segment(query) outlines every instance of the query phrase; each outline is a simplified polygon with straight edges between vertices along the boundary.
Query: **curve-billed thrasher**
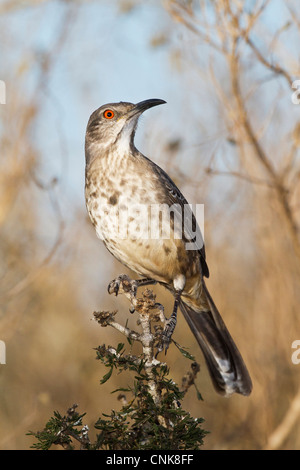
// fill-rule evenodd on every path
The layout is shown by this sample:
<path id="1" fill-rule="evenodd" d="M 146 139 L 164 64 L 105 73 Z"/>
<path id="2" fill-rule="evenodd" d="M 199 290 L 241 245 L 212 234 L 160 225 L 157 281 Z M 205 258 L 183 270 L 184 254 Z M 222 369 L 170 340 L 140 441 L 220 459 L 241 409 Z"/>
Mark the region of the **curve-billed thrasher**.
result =
<path id="1" fill-rule="evenodd" d="M 177 307 L 179 306 L 202 350 L 214 385 L 217 391 L 223 395 L 230 395 L 235 392 L 248 396 L 252 388 L 251 380 L 244 362 L 208 291 L 203 278 L 209 276 L 204 247 L 199 228 L 185 198 L 175 184 L 163 170 L 137 150 L 134 144 L 134 137 L 139 117 L 147 109 L 166 102 L 158 99 L 151 99 L 135 104 L 126 102 L 112 103 L 102 106 L 92 114 L 87 125 L 85 149 L 86 155 L 86 183 L 85 192 L 87 209 L 98 236 L 113 255 L 123 264 L 140 275 L 146 277 L 145 283 L 156 281 L 163 285 L 174 294 L 175 300 L 174 310 L 164 329 L 163 341 L 166 349 L 176 322 Z M 156 229 L 155 236 L 149 234 L 149 221 L 152 228 Z M 155 219 L 152 212 L 156 207 L 160 208 Z M 187 215 L 181 215 L 187 207 Z"/>

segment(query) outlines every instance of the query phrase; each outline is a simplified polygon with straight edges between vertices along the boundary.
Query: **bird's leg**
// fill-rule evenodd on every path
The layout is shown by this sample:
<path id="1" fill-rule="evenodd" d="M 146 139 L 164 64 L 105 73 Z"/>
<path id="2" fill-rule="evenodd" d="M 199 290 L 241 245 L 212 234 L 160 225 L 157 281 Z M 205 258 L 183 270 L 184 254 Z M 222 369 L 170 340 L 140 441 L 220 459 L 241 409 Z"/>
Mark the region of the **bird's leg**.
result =
<path id="1" fill-rule="evenodd" d="M 159 313 L 159 318 L 162 324 L 165 324 L 167 320 L 166 319 L 165 315 L 164 314 L 164 306 L 162 304 L 158 303 L 156 303 L 155 306 L 158 309 Z"/>
<path id="2" fill-rule="evenodd" d="M 108 290 L 109 294 L 115 294 L 116 296 L 120 293 L 124 292 L 126 293 L 130 293 L 131 301 L 132 304 L 130 310 L 131 313 L 134 313 L 135 309 L 133 304 L 137 293 L 137 289 L 142 286 L 148 285 L 152 285 L 157 284 L 155 280 L 148 278 L 133 280 L 131 280 L 127 275 L 123 274 L 117 277 L 117 278 L 110 282 L 108 286 Z"/>
<path id="3" fill-rule="evenodd" d="M 175 296 L 175 300 L 174 304 L 173 311 L 169 319 L 166 321 L 164 329 L 162 333 L 162 338 L 160 346 L 158 348 L 159 352 L 165 349 L 165 353 L 166 353 L 170 343 L 172 335 L 176 326 L 177 322 L 177 313 L 181 295 L 182 291 L 181 289 L 180 291 L 176 291 Z"/>

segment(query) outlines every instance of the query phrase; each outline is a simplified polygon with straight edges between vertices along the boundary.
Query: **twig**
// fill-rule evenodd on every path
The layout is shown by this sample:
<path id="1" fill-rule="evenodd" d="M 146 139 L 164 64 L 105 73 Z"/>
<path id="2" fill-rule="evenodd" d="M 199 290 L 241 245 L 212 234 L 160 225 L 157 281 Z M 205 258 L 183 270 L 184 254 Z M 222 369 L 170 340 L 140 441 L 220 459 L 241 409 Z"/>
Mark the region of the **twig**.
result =
<path id="1" fill-rule="evenodd" d="M 300 414 L 300 387 L 288 409 L 282 421 L 272 433 L 269 437 L 267 443 L 264 448 L 264 450 L 274 450 L 279 449 L 291 431 L 298 419 Z"/>
<path id="2" fill-rule="evenodd" d="M 255 152 L 255 157 L 265 169 L 271 180 L 274 188 L 277 194 L 278 200 L 287 223 L 296 254 L 300 259 L 300 250 L 299 229 L 290 205 L 289 194 L 282 181 L 280 174 L 276 171 L 256 136 L 246 110 L 239 83 L 238 64 L 237 58 L 233 49 L 230 65 L 232 88 L 233 93 L 237 106 L 240 118 L 240 122 Z"/>
<path id="3" fill-rule="evenodd" d="M 159 319 L 165 321 L 163 314 L 163 307 L 157 303 L 153 292 L 147 289 L 143 292 L 141 299 L 134 296 L 130 287 L 132 283 L 128 276 L 122 276 L 123 279 L 120 285 L 118 292 L 124 294 L 130 301 L 138 315 L 138 321 L 143 332 L 139 333 L 118 323 L 115 319 L 116 311 L 112 312 L 95 312 L 94 317 L 102 327 L 111 326 L 131 340 L 139 341 L 142 345 L 144 360 L 144 367 L 148 380 L 149 391 L 156 405 L 160 404 L 161 397 L 154 374 L 153 368 L 160 364 L 155 355 L 155 344 L 159 338 L 157 332 L 152 333 L 151 323 Z M 115 349 L 112 353 L 116 355 Z M 166 423 L 161 424 L 166 425 Z"/>
<path id="4" fill-rule="evenodd" d="M 278 64 L 274 64 L 270 62 L 264 57 L 260 51 L 255 45 L 251 39 L 247 36 L 246 35 L 245 39 L 247 43 L 252 50 L 255 54 L 257 58 L 265 67 L 269 69 L 277 75 L 281 75 L 285 78 L 287 82 L 290 88 L 293 81 L 293 80 L 292 76 L 288 74 L 288 72 L 280 66 Z"/>
<path id="5" fill-rule="evenodd" d="M 237 178 L 243 179 L 243 180 L 252 184 L 256 184 L 269 187 L 270 188 L 274 188 L 274 187 L 273 183 L 260 178 L 255 177 L 255 176 L 243 174 L 236 171 L 227 171 L 215 170 L 209 167 L 205 169 L 206 173 L 212 175 L 236 177 Z"/>

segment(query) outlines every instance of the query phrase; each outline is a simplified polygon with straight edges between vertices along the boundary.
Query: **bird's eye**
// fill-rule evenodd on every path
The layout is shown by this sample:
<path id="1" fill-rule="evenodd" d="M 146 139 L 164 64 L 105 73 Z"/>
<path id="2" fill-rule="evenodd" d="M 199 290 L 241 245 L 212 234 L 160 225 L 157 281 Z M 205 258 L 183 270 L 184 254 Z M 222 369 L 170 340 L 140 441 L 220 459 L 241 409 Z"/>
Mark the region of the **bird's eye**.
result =
<path id="1" fill-rule="evenodd" d="M 105 110 L 103 114 L 104 118 L 108 119 L 112 119 L 113 118 L 115 114 L 114 111 L 113 111 L 109 109 L 108 109 L 106 110 Z"/>

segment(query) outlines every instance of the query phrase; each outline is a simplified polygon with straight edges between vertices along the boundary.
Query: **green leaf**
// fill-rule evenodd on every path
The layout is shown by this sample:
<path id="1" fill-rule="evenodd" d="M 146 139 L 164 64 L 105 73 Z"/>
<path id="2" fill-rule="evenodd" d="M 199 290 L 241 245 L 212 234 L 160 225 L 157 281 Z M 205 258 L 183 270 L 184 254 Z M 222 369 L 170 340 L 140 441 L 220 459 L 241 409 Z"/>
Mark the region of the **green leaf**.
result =
<path id="1" fill-rule="evenodd" d="M 204 401 L 204 400 L 195 383 L 194 384 L 195 387 L 198 400 L 203 401 Z"/>
<path id="2" fill-rule="evenodd" d="M 116 353 L 119 354 L 124 347 L 124 343 L 119 343 L 116 349 Z"/>
<path id="3" fill-rule="evenodd" d="M 179 344 L 173 340 L 173 341 L 175 345 L 179 350 L 183 356 L 193 361 L 195 361 L 195 360 L 194 356 L 193 356 L 183 348 L 179 346 Z"/>
<path id="4" fill-rule="evenodd" d="M 102 379 L 100 380 L 100 384 L 104 384 L 111 376 L 112 375 L 113 367 L 111 367 L 108 373 L 104 375 Z"/>
<path id="5" fill-rule="evenodd" d="M 111 392 L 112 394 L 118 392 L 122 391 L 125 392 L 131 392 L 131 389 L 129 388 L 125 388 L 119 387 L 121 388 L 118 388 L 114 390 Z"/>

